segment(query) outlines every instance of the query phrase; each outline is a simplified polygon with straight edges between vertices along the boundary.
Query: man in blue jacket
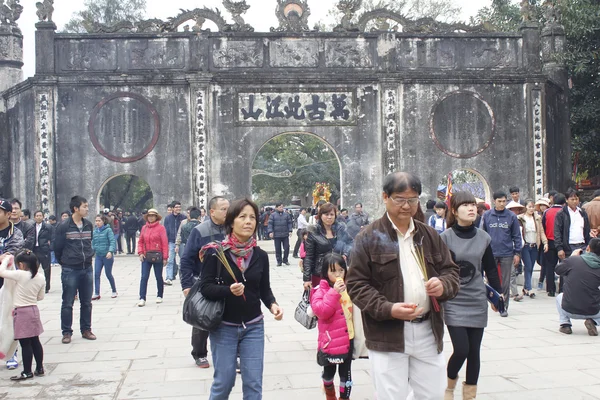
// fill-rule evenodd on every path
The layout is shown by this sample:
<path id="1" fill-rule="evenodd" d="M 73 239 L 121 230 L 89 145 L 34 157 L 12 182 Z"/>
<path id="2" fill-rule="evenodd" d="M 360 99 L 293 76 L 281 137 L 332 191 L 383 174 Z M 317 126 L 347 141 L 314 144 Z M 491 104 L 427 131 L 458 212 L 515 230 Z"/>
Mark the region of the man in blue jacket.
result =
<path id="1" fill-rule="evenodd" d="M 482 219 L 482 229 L 486 231 L 491 237 L 491 244 L 492 250 L 496 263 L 500 264 L 502 285 L 502 293 L 505 300 L 505 310 L 501 315 L 503 318 L 508 316 L 507 310 L 509 305 L 511 276 L 520 263 L 520 253 L 522 249 L 522 240 L 519 223 L 516 214 L 506 209 L 507 195 L 501 191 L 493 193 L 494 204 L 494 208 L 485 212 Z"/>
<path id="2" fill-rule="evenodd" d="M 291 216 L 286 212 L 284 212 L 283 202 L 276 205 L 276 209 L 271 215 L 268 222 L 268 232 L 270 238 L 274 239 L 276 252 L 277 266 L 281 266 L 283 261 L 286 265 L 290 265 L 288 260 L 289 254 L 289 236 L 293 229 L 293 224 Z M 282 245 L 283 247 L 283 259 L 282 256 Z"/>
<path id="3" fill-rule="evenodd" d="M 200 276 L 202 268 L 202 263 L 199 258 L 199 252 L 206 244 L 216 241 L 222 241 L 225 237 L 225 230 L 224 223 L 229 205 L 229 201 L 222 197 L 218 196 L 211 199 L 209 203 L 209 217 L 205 221 L 194 228 L 191 232 L 186 244 L 183 255 L 181 257 L 181 283 L 184 296 L 187 296 L 191 288 L 195 282 Z M 192 349 L 192 355 L 197 366 L 201 368 L 208 368 L 210 365 L 207 358 L 207 340 L 210 333 L 193 327 L 191 341 Z"/>
<path id="4" fill-rule="evenodd" d="M 165 217 L 163 224 L 166 230 L 168 240 L 169 252 L 169 256 L 166 268 L 166 279 L 164 283 L 167 285 L 172 285 L 172 280 L 174 280 L 176 273 L 175 269 L 176 259 L 176 254 L 175 250 L 177 233 L 182 221 L 186 219 L 185 215 L 181 214 L 181 203 L 177 201 L 172 203 L 172 212 Z"/>

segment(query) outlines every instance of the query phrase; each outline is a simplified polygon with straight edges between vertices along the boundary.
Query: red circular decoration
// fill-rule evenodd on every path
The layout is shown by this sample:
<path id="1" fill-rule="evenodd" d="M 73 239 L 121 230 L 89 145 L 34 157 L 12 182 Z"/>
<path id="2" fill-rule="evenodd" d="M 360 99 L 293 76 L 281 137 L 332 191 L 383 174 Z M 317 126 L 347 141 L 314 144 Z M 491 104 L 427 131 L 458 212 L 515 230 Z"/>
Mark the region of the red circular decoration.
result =
<path id="1" fill-rule="evenodd" d="M 88 124 L 89 135 L 93 145 L 100 154 L 109 160 L 121 163 L 128 163 L 138 161 L 143 158 L 151 152 L 157 143 L 160 135 L 160 119 L 157 111 L 149 100 L 142 96 L 134 93 L 126 92 L 118 92 L 104 99 L 97 104 L 92 111 Z M 136 100 L 143 104 L 152 117 L 153 127 L 153 131 L 150 143 L 139 153 L 127 157 L 117 156 L 108 152 L 101 144 L 94 127 L 96 120 L 102 108 L 112 101 L 120 98 L 128 98 Z"/>

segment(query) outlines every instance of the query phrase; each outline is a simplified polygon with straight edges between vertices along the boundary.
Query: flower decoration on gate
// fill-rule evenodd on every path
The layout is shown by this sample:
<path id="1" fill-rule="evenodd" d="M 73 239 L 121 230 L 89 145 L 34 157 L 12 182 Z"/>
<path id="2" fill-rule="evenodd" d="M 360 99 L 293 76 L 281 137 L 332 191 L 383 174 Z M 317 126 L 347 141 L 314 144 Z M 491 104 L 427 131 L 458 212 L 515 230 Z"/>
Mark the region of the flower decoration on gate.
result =
<path id="1" fill-rule="evenodd" d="M 327 183 L 320 182 L 322 183 L 317 182 L 315 185 L 315 189 L 314 189 L 312 194 L 313 196 L 313 204 L 317 204 L 319 200 L 324 200 L 328 203 L 330 201 L 331 193 L 330 185 Z"/>

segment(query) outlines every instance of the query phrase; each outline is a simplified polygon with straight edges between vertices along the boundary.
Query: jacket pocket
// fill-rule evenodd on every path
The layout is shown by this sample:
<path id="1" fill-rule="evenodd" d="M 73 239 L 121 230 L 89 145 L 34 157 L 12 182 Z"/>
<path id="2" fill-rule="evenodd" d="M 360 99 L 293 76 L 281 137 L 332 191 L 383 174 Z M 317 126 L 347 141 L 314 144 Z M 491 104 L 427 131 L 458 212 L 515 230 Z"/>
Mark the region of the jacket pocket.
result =
<path id="1" fill-rule="evenodd" d="M 425 255 L 425 259 L 427 266 L 428 278 L 434 277 L 438 277 L 440 275 L 438 271 L 438 268 L 442 262 L 443 259 L 440 253 L 435 253 L 431 254 Z"/>
<path id="2" fill-rule="evenodd" d="M 399 274 L 398 259 L 398 254 L 392 253 L 383 253 L 383 254 L 372 255 L 373 273 L 373 279 L 383 284 L 393 280 L 397 279 Z"/>

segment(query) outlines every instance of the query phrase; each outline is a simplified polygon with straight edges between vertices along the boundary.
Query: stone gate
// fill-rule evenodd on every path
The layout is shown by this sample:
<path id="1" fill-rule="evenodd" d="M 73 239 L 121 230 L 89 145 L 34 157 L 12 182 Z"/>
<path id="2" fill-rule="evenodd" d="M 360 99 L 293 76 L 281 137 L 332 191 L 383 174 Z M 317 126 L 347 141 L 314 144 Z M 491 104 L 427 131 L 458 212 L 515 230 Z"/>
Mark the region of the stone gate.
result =
<path id="1" fill-rule="evenodd" d="M 274 5 L 280 25 L 264 33 L 255 32 L 241 17 L 248 7 L 245 2 L 223 1 L 234 21 L 230 24 L 217 9 L 184 10 L 175 18 L 105 26 L 96 24 L 88 34 L 57 34 L 50 2 L 38 12 L 35 76 L 21 83 L 22 37 L 16 24 L 18 0 L 12 0 L 14 14 L 0 16 L 0 69 L 2 97 L 0 109 L 0 195 L 18 197 L 31 208 L 40 206 L 47 214 L 65 209 L 72 194 L 88 197 L 94 213 L 101 188 L 109 178 L 126 173 L 140 176 L 151 185 L 156 206 L 162 208 L 174 198 L 185 204 L 205 205 L 208 197 L 221 193 L 233 199 L 251 194 L 251 166 L 257 152 L 271 137 L 296 131 L 318 136 L 335 151 L 342 169 L 341 196 L 345 205 L 362 200 L 367 210 L 379 211 L 382 178 L 392 170 L 414 171 L 422 178 L 427 197 L 434 197 L 439 179 L 456 168 L 477 172 L 492 190 L 518 185 L 526 197 L 540 197 L 549 189 L 565 189 L 570 173 L 570 140 L 567 72 L 559 57 L 565 46 L 565 35 L 550 5 L 548 23 L 542 27 L 530 22 L 525 9 L 520 33 L 489 32 L 485 26 L 451 25 L 425 19 L 414 21 L 382 9 L 355 16 L 360 0 L 339 1 L 345 16 L 333 32 L 321 32 L 308 27 L 309 8 L 305 0 L 278 0 Z M 205 20 L 213 21 L 219 30 L 215 32 L 205 30 Z M 390 31 L 390 20 L 399 25 Z"/>

